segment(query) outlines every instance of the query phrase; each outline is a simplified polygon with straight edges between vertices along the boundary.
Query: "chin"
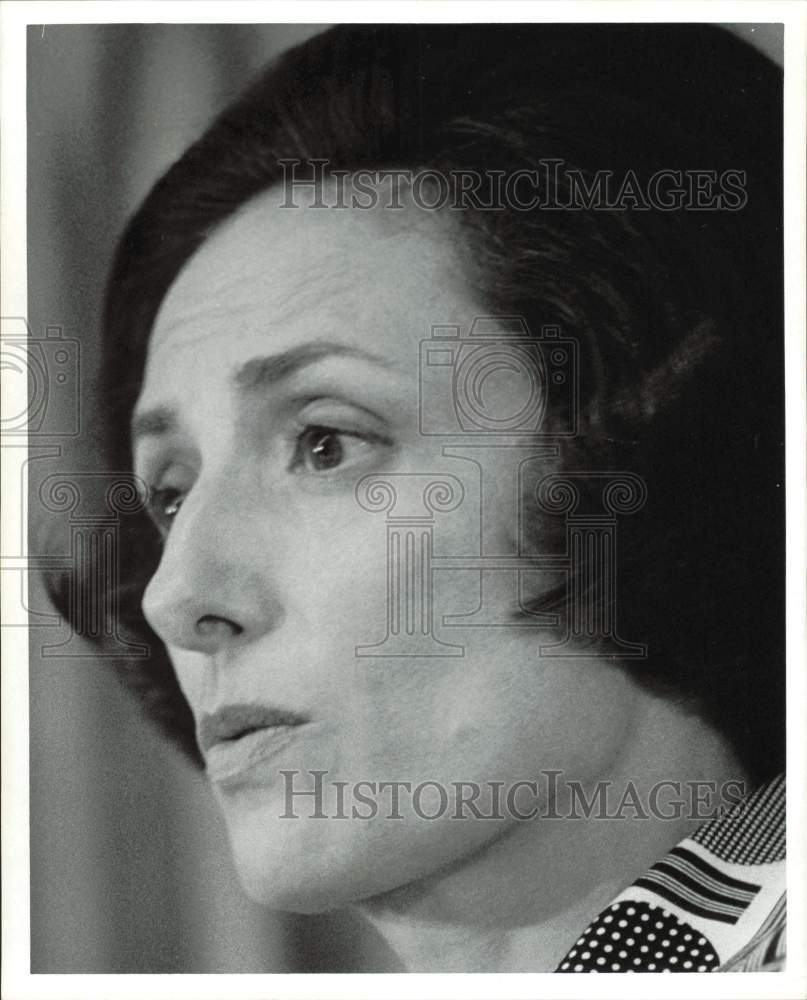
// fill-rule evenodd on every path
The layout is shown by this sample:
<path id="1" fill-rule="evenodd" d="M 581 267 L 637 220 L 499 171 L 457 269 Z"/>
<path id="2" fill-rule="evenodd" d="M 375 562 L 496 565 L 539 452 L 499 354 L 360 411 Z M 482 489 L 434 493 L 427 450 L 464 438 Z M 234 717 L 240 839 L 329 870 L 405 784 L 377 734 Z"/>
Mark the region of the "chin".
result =
<path id="1" fill-rule="evenodd" d="M 241 809 L 225 809 L 225 818 L 235 864 L 241 884 L 249 898 L 268 909 L 305 914 L 323 913 L 383 896 L 442 871 L 470 855 L 505 832 L 478 823 L 398 823 L 379 817 L 369 821 L 279 817 L 276 811 L 267 808 Z"/>
<path id="2" fill-rule="evenodd" d="M 341 859 L 330 865 L 321 857 L 311 859 L 306 863 L 278 863 L 276 858 L 269 859 L 251 854 L 248 858 L 235 853 L 235 863 L 240 883 L 246 896 L 259 905 L 274 911 L 311 915 L 336 911 L 371 898 L 386 895 L 400 886 L 397 882 L 390 883 L 390 872 L 384 872 L 384 877 L 375 882 L 367 869 L 366 859 L 356 859 L 353 864 Z"/>
<path id="3" fill-rule="evenodd" d="M 236 870 L 245 893 L 253 901 L 272 910 L 304 914 L 322 913 L 343 908 L 364 898 L 388 891 L 390 879 L 396 876 L 387 868 L 379 867 L 377 881 L 368 860 L 367 846 L 353 831 L 345 830 L 334 838 L 331 820 L 280 819 L 276 816 L 262 816 L 258 813 L 247 817 L 227 817 L 228 832 Z"/>
<path id="4" fill-rule="evenodd" d="M 349 891 L 348 879 L 336 879 L 330 874 L 324 876 L 316 871 L 299 872 L 297 878 L 290 877 L 286 872 L 282 878 L 275 878 L 263 869 L 257 871 L 253 865 L 243 865 L 236 862 L 240 883 L 245 894 L 254 903 L 273 911 L 307 915 L 321 914 L 341 909 L 357 901 L 357 897 Z"/>

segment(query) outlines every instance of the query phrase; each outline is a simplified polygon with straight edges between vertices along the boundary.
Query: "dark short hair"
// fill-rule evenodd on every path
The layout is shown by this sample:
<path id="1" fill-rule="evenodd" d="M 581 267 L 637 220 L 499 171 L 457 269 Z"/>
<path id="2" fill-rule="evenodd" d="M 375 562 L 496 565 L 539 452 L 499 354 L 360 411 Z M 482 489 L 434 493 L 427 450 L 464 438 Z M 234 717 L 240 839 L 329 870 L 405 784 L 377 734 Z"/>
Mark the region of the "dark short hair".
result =
<path id="1" fill-rule="evenodd" d="M 222 220 L 283 177 L 280 161 L 326 159 L 334 169 L 518 170 L 554 158 L 589 178 L 602 169 L 648 177 L 659 169 L 743 171 L 745 204 L 720 211 L 687 206 L 671 211 L 641 206 L 568 210 L 463 210 L 460 217 L 490 311 L 522 315 L 532 331 L 552 323 L 581 342 L 581 433 L 563 454 L 567 466 L 635 471 L 647 482 L 649 502 L 624 531 L 619 604 L 622 633 L 649 644 L 649 659 L 625 666 L 641 681 L 693 708 L 725 734 L 750 772 L 761 779 L 782 767 L 784 743 L 783 380 L 781 197 L 781 72 L 765 58 L 717 27 L 660 25 L 342 26 L 312 38 L 275 62 L 158 181 L 122 235 L 109 279 L 104 324 L 101 409 L 111 467 L 131 468 L 129 421 L 141 384 L 149 334 L 161 301 L 182 268 Z M 130 518 L 123 533 L 121 614 L 126 626 L 151 643 L 152 658 L 126 664 L 120 671 L 168 732 L 198 760 L 192 721 L 164 649 L 143 618 L 139 600 L 161 557 L 157 533 L 143 514 Z"/>

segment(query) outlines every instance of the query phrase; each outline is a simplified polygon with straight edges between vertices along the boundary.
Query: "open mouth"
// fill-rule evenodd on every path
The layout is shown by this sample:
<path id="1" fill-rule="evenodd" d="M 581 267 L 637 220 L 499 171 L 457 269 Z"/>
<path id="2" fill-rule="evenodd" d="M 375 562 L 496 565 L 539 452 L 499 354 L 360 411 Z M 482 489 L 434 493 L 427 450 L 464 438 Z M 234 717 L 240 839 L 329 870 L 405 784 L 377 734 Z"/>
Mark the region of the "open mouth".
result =
<path id="1" fill-rule="evenodd" d="M 283 709 L 254 704 L 236 704 L 222 707 L 214 713 L 202 716 L 198 726 L 198 743 L 204 755 L 220 744 L 232 744 L 252 734 L 269 730 L 286 730 L 307 723 L 309 719 L 296 713 Z"/>
<path id="2" fill-rule="evenodd" d="M 270 761 L 296 741 L 298 735 L 310 722 L 309 718 L 287 710 L 262 705 L 245 704 L 226 706 L 200 719 L 197 735 L 199 745 L 205 760 L 208 778 L 220 786 L 234 788 L 257 783 L 263 785 L 277 779 L 279 772 L 269 767 Z"/>

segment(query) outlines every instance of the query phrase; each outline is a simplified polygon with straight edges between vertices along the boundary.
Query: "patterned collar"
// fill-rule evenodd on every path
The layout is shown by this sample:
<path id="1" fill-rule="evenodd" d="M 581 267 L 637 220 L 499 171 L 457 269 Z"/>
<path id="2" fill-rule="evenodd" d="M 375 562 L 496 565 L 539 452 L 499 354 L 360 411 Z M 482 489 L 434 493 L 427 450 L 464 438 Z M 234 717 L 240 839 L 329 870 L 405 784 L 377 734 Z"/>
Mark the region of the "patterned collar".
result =
<path id="1" fill-rule="evenodd" d="M 785 776 L 779 776 L 747 797 L 725 816 L 710 821 L 680 843 L 604 909 L 578 939 L 558 967 L 557 972 L 665 972 L 776 971 L 783 967 L 785 939 Z"/>

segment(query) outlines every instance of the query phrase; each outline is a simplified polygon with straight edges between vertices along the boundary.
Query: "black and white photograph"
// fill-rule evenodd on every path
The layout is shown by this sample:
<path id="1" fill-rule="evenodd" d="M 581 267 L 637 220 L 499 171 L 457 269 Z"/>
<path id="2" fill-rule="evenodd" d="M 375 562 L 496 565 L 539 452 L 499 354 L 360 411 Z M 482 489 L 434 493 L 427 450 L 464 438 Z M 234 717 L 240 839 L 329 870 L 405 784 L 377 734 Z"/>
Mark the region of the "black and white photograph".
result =
<path id="1" fill-rule="evenodd" d="M 803 996 L 804 942 L 787 924 L 804 916 L 804 789 L 804 93 L 804 7 L 746 18 L 740 5 L 653 5 L 539 5 L 359 4 L 236 5 L 155 4 L 63 4 L 30 3 L 4 14 L 2 417 L 3 498 L 4 942 L 3 997 L 126 996 L 135 975 L 149 996 L 601 996 Z M 688 974 L 688 980 L 591 979 L 591 974 Z"/>

